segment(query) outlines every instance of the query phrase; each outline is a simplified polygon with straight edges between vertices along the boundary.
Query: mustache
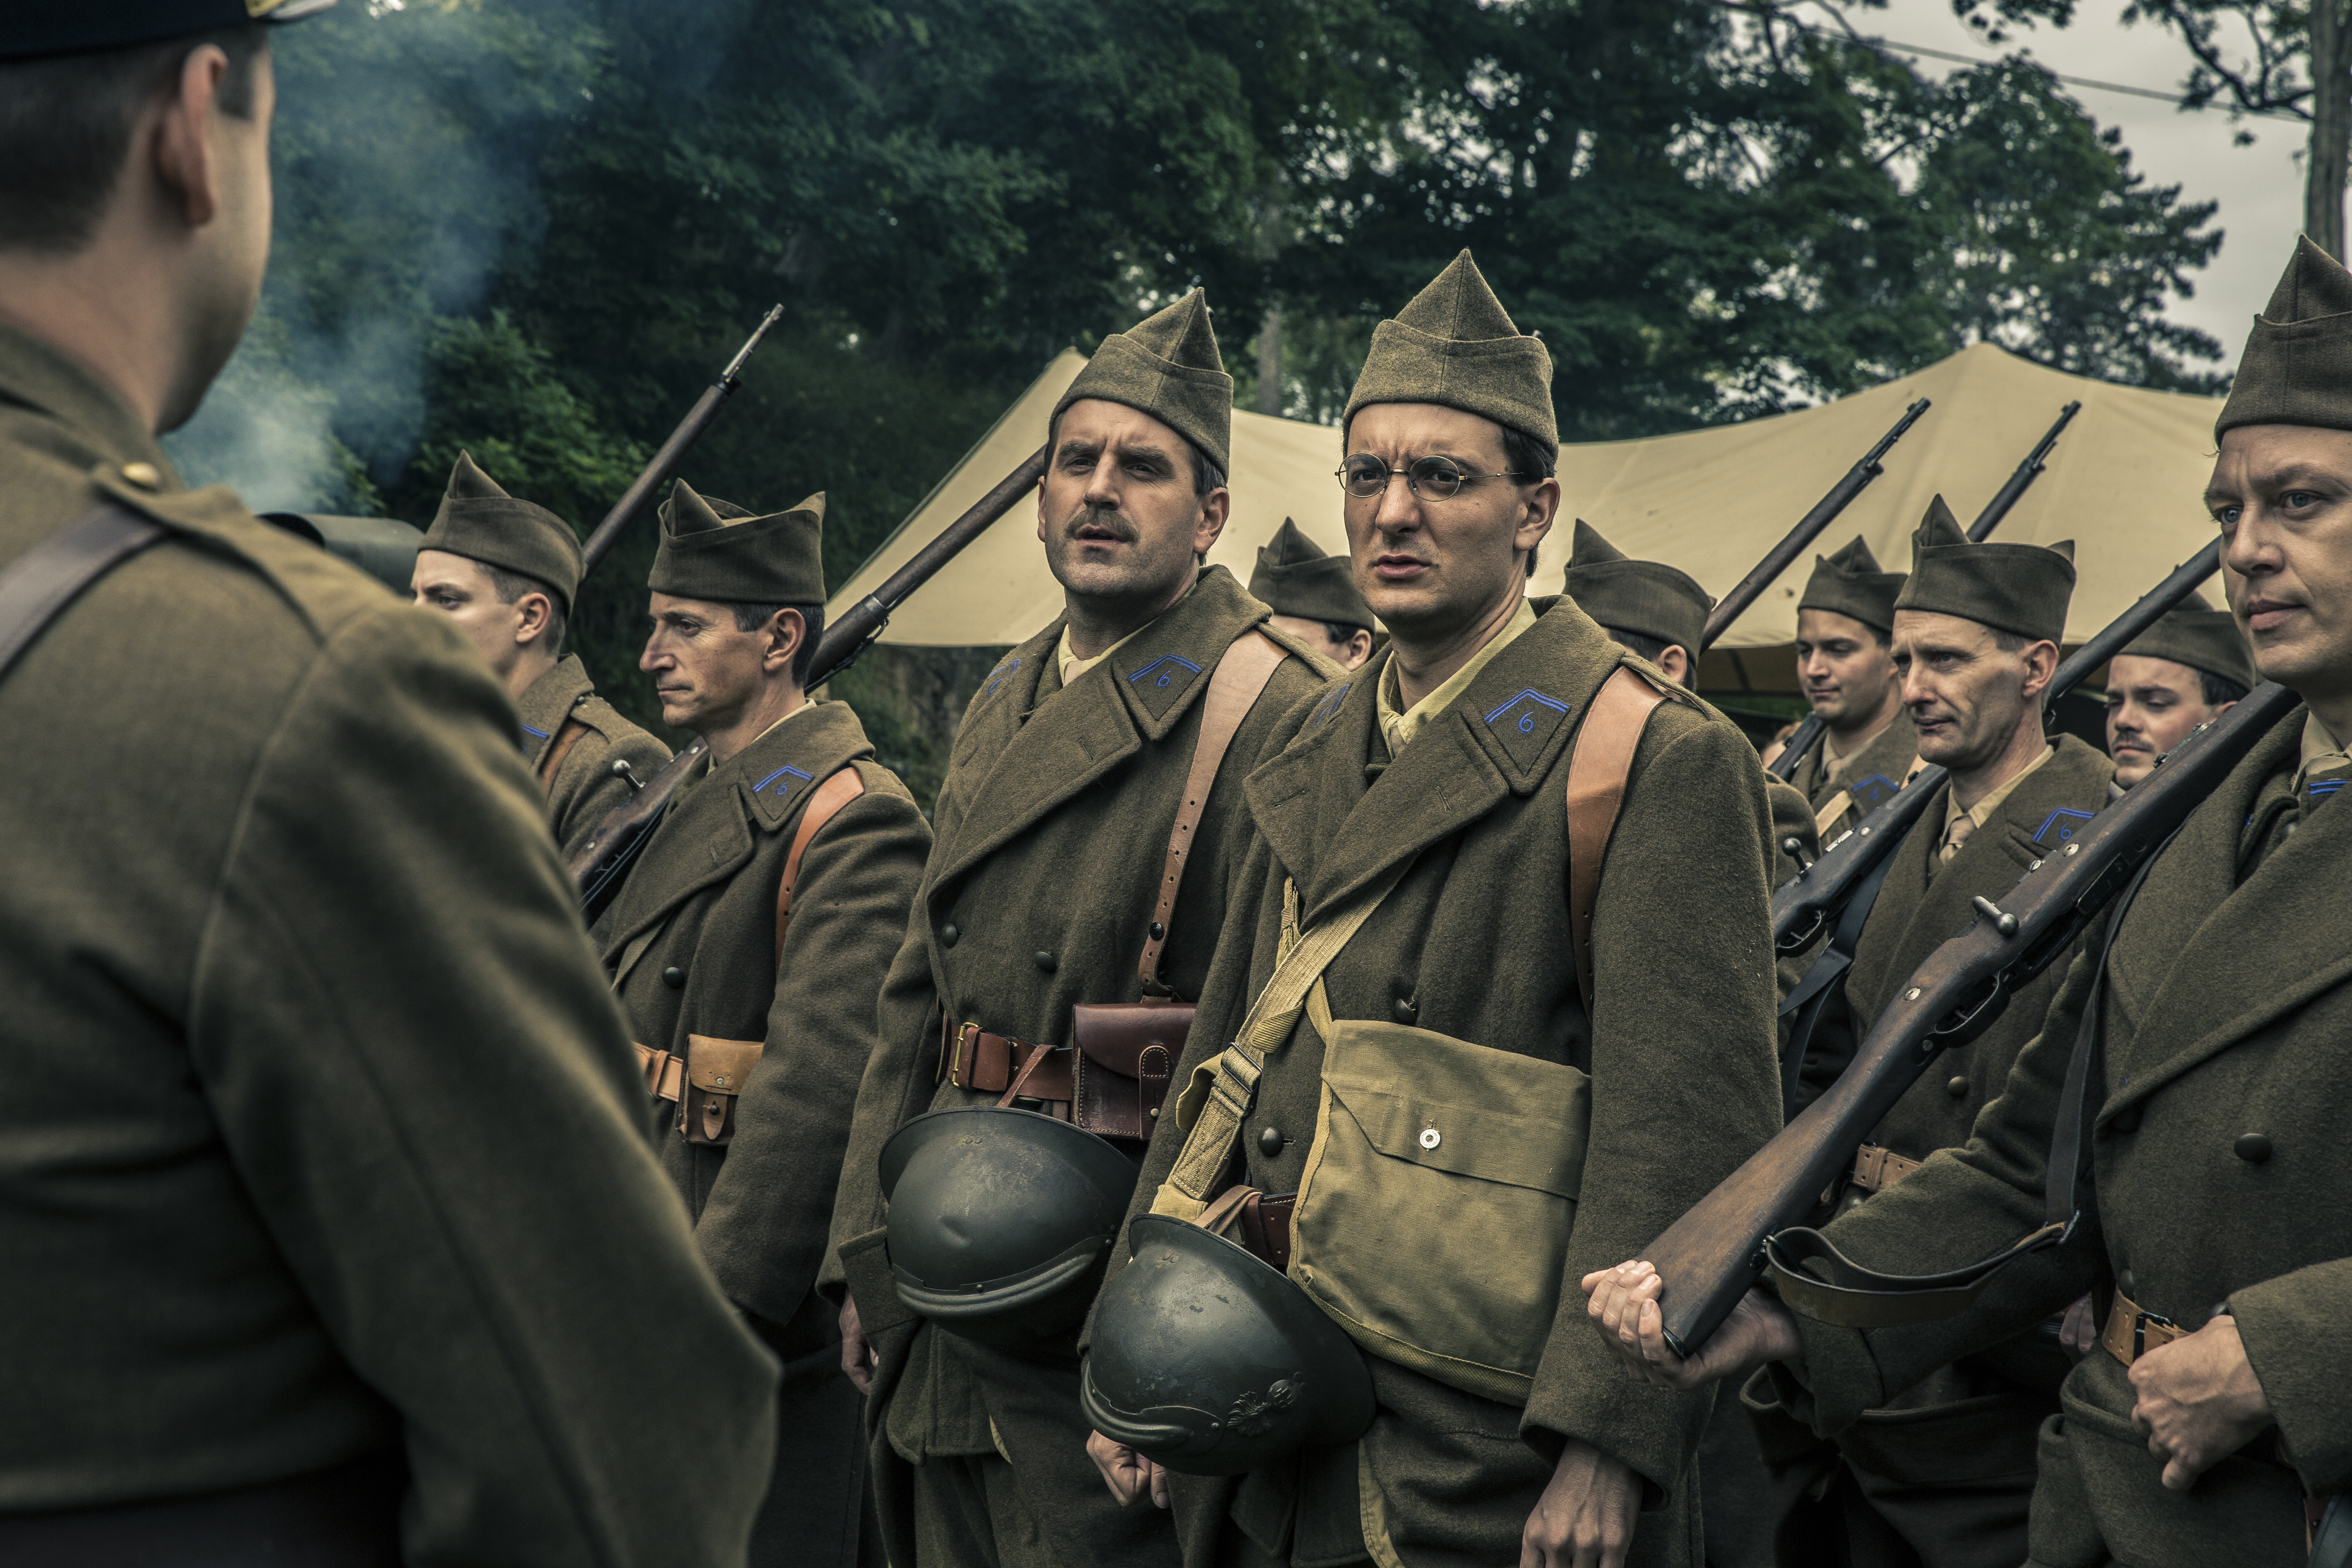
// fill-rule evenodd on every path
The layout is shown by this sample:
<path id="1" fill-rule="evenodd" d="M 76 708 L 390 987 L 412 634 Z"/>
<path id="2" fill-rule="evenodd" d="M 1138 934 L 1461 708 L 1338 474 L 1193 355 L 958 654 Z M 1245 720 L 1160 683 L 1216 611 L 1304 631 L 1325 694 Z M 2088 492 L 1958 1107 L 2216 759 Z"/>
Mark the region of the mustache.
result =
<path id="1" fill-rule="evenodd" d="M 1099 508 L 1082 503 L 1063 525 L 1063 533 L 1066 540 L 1075 540 L 1081 529 L 1090 527 L 1107 531 L 1120 542 L 1134 542 L 1139 538 L 1140 531 L 1137 524 L 1115 508 Z"/>

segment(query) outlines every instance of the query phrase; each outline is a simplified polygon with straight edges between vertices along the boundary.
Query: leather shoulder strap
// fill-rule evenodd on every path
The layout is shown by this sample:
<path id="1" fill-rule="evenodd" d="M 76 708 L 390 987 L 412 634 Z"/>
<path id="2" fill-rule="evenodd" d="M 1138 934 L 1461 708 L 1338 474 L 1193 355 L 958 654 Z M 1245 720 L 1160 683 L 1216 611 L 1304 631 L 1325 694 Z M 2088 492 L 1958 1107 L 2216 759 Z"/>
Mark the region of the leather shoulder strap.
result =
<path id="1" fill-rule="evenodd" d="M 779 882 L 777 895 L 775 926 L 775 957 L 779 964 L 792 916 L 792 902 L 797 877 L 804 853 L 814 837 L 842 808 L 866 793 L 862 779 L 854 764 L 839 769 L 820 784 L 803 810 Z"/>
<path id="2" fill-rule="evenodd" d="M 169 530 L 109 500 L 30 549 L 0 574 L 0 675 L 4 673 L 56 616 L 84 590 L 119 563 L 159 540 Z"/>
<path id="3" fill-rule="evenodd" d="M 1219 769 L 1236 733 L 1287 651 L 1255 628 L 1235 640 L 1220 660 L 1202 701 L 1202 719 L 1181 799 L 1171 831 L 1160 888 L 1138 970 L 1148 994 L 1169 994 L 1159 975 L 1160 963 L 1192 844 Z"/>
<path id="4" fill-rule="evenodd" d="M 1605 679 L 1591 703 L 1570 753 L 1566 787 L 1569 830 L 1569 913 L 1576 973 L 1588 1015 L 1593 1004 L 1592 922 L 1607 847 L 1629 781 L 1633 757 L 1651 712 L 1665 699 L 1663 692 L 1622 664 Z"/>
<path id="5" fill-rule="evenodd" d="M 551 742 L 538 771 L 539 780 L 543 795 L 551 795 L 557 774 L 570 752 L 588 731 L 588 726 L 575 717 L 567 715 Z"/>

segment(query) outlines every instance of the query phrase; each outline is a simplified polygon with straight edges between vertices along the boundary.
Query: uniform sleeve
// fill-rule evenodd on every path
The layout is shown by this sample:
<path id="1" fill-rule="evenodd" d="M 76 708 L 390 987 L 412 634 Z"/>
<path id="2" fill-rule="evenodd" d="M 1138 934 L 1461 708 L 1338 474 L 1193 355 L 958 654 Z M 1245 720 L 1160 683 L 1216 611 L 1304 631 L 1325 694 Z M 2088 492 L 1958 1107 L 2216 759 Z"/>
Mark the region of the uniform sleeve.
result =
<path id="1" fill-rule="evenodd" d="M 835 1193 L 860 1085 L 878 1041 L 875 994 L 901 945 L 931 837 L 913 801 L 896 792 L 870 790 L 839 812 L 805 850 L 766 1035 L 766 1050 L 738 1106 L 737 1131 L 697 1225 L 697 1237 L 729 1298 L 773 1324 L 789 1322 L 814 1287 L 825 1255 Z"/>
<path id="2" fill-rule="evenodd" d="M 2249 1360 L 2269 1401 L 2290 1458 L 2310 1494 L 2323 1497 L 2352 1484 L 2352 1365 L 2343 1332 L 2346 1302 L 2352 1298 L 2352 1258 L 2317 1263 L 2232 1293 L 2228 1300 Z"/>
<path id="3" fill-rule="evenodd" d="M 192 991 L 191 1056 L 247 1192 L 343 1355 L 400 1416 L 413 1485 L 404 1517 L 404 1561 L 415 1565 L 739 1563 L 770 1464 L 774 1363 L 735 1320 L 697 1254 L 685 1215 L 638 1131 L 631 1053 L 541 816 L 541 800 L 509 741 L 511 710 L 455 634 L 415 613 L 386 607 L 336 632 L 285 710 L 253 776 L 205 921 Z"/>
<path id="4" fill-rule="evenodd" d="M 1681 1394 L 1629 1382 L 1585 1321 L 1581 1276 L 1642 1255 L 1645 1246 L 1762 1145 L 1780 1126 L 1775 1019 L 1776 984 L 1765 893 L 1769 807 L 1751 749 L 1728 724 L 1692 721 L 1670 706 L 1653 717 L 1609 847 L 1593 923 L 1595 995 L 1591 1060 L 1591 1128 L 1553 1331 L 1538 1366 L 1521 1429 L 1538 1447 L 1556 1453 L 1560 1438 L 1579 1439 L 1615 1457 L 1645 1477 L 1654 1501 L 1680 1482 L 1711 1404 L 1711 1394 Z"/>
<path id="5" fill-rule="evenodd" d="M 1823 1233 L 1856 1263 L 1885 1272 L 1924 1274 L 1963 1267 L 2008 1247 L 2042 1224 L 2045 1176 L 2054 1121 L 2091 984 L 2089 960 L 2078 952 L 2035 1038 L 2022 1049 L 2000 1096 L 1983 1107 L 1963 1148 L 1937 1152 L 1916 1171 L 1835 1221 Z M 1863 1331 L 1838 1328 L 1798 1315 L 1806 1356 L 1803 1382 L 1776 1367 L 1784 1404 L 1824 1435 L 1833 1435 L 1946 1363 L 2011 1337 L 2062 1309 L 2094 1284 L 2105 1255 L 2085 1173 L 2084 1221 L 2067 1247 L 2021 1260 L 2007 1268 L 1966 1313 L 1906 1328 Z"/>

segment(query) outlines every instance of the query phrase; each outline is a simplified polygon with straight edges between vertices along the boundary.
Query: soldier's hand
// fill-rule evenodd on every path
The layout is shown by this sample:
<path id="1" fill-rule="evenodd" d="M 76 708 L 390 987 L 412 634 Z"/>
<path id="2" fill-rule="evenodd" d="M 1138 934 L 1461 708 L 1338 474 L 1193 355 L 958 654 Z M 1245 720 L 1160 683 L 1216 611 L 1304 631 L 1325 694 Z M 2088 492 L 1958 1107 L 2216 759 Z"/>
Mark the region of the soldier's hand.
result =
<path id="1" fill-rule="evenodd" d="M 1676 1356 L 1665 1342 L 1659 1302 L 1664 1285 L 1648 1262 L 1630 1262 L 1586 1275 L 1580 1283 L 1588 1295 L 1588 1318 L 1633 1380 L 1687 1392 L 1723 1378 L 1743 1376 L 1770 1361 L 1801 1362 L 1803 1349 L 1793 1320 L 1778 1300 L 1754 1288 L 1748 1291 L 1730 1314 L 1692 1357 Z"/>
<path id="2" fill-rule="evenodd" d="M 854 1297 L 845 1298 L 839 1317 L 842 1348 L 841 1355 L 843 1370 L 861 1394 L 870 1394 L 874 1371 L 878 1365 L 878 1356 L 871 1348 L 863 1333 L 858 1310 Z"/>
<path id="3" fill-rule="evenodd" d="M 1127 1445 L 1118 1444 L 1098 1433 L 1089 1433 L 1086 1448 L 1115 1499 L 1125 1507 L 1149 1495 L 1155 1507 L 1164 1510 L 1170 1506 L 1168 1470 Z"/>
<path id="4" fill-rule="evenodd" d="M 2246 1354 L 2232 1317 L 2222 1314 L 2198 1331 L 2144 1353 L 2126 1373 L 2137 1396 L 2132 1414 L 2133 1424 L 2147 1438 L 2150 1453 L 2164 1463 L 2162 1485 L 2173 1490 L 2188 1490 L 2203 1472 L 2252 1440 L 2274 1419 L 2273 1410 Z"/>
<path id="5" fill-rule="evenodd" d="M 1567 1444 L 1552 1477 L 1524 1527 L 1519 1568 L 1622 1568 L 1633 1536 L 1642 1483 L 1631 1468 L 1591 1446 L 1572 1440 Z"/>
<path id="6" fill-rule="evenodd" d="M 2062 1317 L 2059 1338 L 2062 1348 L 2073 1361 L 2080 1362 L 2096 1346 L 2098 1336 L 2094 1316 L 2091 1298 L 2087 1293 L 2069 1305 Z"/>

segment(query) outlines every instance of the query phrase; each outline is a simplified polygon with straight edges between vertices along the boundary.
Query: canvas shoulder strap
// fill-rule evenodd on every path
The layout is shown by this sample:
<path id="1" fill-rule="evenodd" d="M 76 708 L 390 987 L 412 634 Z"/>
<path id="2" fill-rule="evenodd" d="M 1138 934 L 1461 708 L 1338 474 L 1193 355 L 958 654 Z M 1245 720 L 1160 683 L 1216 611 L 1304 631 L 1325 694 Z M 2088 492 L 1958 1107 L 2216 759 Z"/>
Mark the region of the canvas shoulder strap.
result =
<path id="1" fill-rule="evenodd" d="M 775 912 L 775 957 L 779 964 L 792 917 L 792 904 L 797 876 L 805 852 L 813 839 L 837 813 L 866 792 L 861 777 L 854 764 L 833 773 L 817 789 L 803 810 L 779 882 Z"/>
<path id="2" fill-rule="evenodd" d="M 1650 715 L 1665 698 L 1664 693 L 1622 664 L 1604 680 L 1591 703 L 1570 754 L 1566 787 L 1569 836 L 1568 898 L 1571 942 L 1578 984 L 1589 1015 L 1593 1004 L 1592 921 L 1608 845 L 1628 786 L 1633 758 Z"/>
<path id="3" fill-rule="evenodd" d="M 115 565 L 162 538 L 169 530 L 110 500 L 102 503 L 33 547 L 0 573 L 0 676 L 4 674 L 63 608 Z"/>
<path id="4" fill-rule="evenodd" d="M 1202 701 L 1202 718 L 1178 812 L 1172 826 L 1160 887 L 1138 968 L 1148 994 L 1170 994 L 1158 972 L 1192 845 L 1219 770 L 1234 737 L 1276 670 L 1288 655 L 1280 646 L 1254 628 L 1234 640 L 1219 661 Z"/>

